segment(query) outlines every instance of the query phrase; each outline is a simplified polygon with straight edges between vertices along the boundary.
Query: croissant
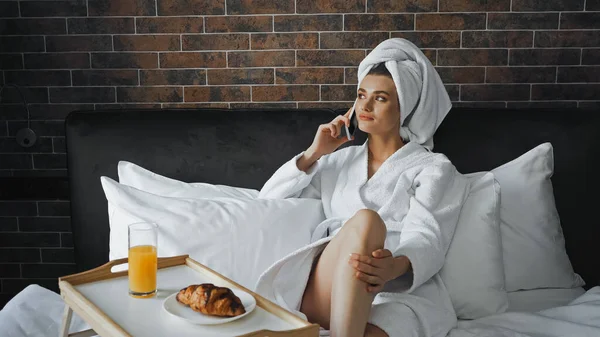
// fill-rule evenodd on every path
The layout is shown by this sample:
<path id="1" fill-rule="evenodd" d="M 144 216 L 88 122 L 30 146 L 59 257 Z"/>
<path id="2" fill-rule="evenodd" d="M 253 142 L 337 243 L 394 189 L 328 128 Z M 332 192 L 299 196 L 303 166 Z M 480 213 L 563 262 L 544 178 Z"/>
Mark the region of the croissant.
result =
<path id="1" fill-rule="evenodd" d="M 240 300 L 231 289 L 224 287 L 218 287 L 210 283 L 204 283 L 197 285 L 191 285 L 180 290 L 176 297 L 177 301 L 190 307 L 194 311 L 209 315 L 224 317 L 233 317 L 246 313 L 245 309 Z"/>

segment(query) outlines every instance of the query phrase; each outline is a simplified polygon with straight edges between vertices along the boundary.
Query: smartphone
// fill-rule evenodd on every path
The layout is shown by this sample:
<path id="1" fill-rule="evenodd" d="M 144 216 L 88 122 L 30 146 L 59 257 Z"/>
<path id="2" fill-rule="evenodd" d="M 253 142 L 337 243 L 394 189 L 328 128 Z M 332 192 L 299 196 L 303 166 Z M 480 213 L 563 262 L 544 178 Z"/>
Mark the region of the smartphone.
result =
<path id="1" fill-rule="evenodd" d="M 354 134 L 358 126 L 357 115 L 356 117 L 355 109 L 353 109 L 350 115 L 350 124 L 348 127 L 344 122 L 344 128 L 342 128 L 340 134 L 337 138 L 347 137 L 348 140 L 351 140 L 351 138 Z"/>

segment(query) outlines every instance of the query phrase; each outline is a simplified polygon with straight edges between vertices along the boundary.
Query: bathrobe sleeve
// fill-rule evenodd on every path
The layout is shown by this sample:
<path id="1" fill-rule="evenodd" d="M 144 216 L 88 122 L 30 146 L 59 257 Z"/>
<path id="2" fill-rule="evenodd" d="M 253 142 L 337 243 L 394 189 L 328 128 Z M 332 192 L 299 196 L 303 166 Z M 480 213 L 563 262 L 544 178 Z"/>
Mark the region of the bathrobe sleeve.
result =
<path id="1" fill-rule="evenodd" d="M 321 199 L 321 176 L 319 173 L 323 164 L 324 156 L 314 163 L 307 172 L 301 171 L 297 166 L 296 162 L 305 152 L 301 152 L 279 168 L 267 182 L 263 186 L 259 193 L 258 198 L 267 199 L 304 198 L 308 198 Z"/>
<path id="2" fill-rule="evenodd" d="M 411 287 L 406 291 L 410 293 L 439 272 L 445 261 L 445 257 L 456 227 L 460 211 L 468 192 L 469 185 L 467 179 L 459 173 L 448 160 L 425 168 L 418 174 L 413 182 L 414 194 L 409 201 L 409 209 L 404 219 L 398 247 L 392 252 L 394 257 L 405 256 L 411 261 L 413 278 Z"/>

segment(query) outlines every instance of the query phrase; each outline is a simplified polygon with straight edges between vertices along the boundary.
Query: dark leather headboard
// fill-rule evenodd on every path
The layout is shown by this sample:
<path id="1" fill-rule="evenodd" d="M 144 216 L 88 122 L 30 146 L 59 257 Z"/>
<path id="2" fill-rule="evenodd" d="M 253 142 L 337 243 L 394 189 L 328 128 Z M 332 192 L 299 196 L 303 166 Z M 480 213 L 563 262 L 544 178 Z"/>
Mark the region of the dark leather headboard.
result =
<path id="1" fill-rule="evenodd" d="M 310 145 L 318 125 L 330 121 L 339 111 L 324 109 L 204 109 L 174 110 L 132 110 L 84 111 L 71 113 L 66 120 L 66 133 L 73 233 L 76 261 L 79 270 L 87 270 L 108 261 L 109 232 L 106 200 L 99 179 L 103 175 L 117 179 L 117 164 L 119 160 L 128 160 L 162 175 L 188 182 L 205 182 L 259 189 L 279 166 Z M 600 165 L 600 111 L 564 110 L 505 110 L 456 108 L 452 110 L 436 134 L 434 151 L 446 154 L 463 173 L 492 169 L 515 158 L 543 142 L 552 142 L 555 153 L 555 173 L 552 179 L 558 209 L 567 243 L 567 250 L 575 269 L 591 286 L 600 284 L 600 243 L 600 227 L 595 213 L 600 189 L 600 180 L 595 171 Z M 365 134 L 358 134 L 354 143 L 364 142 Z"/>

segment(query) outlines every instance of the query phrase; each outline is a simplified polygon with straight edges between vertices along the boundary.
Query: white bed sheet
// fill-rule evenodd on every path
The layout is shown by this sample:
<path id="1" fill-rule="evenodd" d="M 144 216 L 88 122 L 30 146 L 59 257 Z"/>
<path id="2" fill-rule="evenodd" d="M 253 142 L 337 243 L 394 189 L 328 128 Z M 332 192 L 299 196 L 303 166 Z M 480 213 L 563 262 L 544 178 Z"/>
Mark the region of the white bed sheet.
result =
<path id="1" fill-rule="evenodd" d="M 578 287 L 579 288 L 565 289 L 540 289 L 511 292 L 508 293 L 508 298 L 509 306 L 506 312 L 534 312 L 548 309 L 560 306 L 564 306 L 579 297 L 585 293 L 585 289 Z"/>
<path id="2" fill-rule="evenodd" d="M 600 337 L 600 285 L 589 290 L 569 303 L 556 307 L 536 312 L 510 312 L 486 317 L 470 321 L 460 321 L 457 328 L 453 329 L 446 337 L 562 337 L 566 336 L 589 337 Z M 64 308 L 64 303 L 58 294 L 36 285 L 31 285 L 25 289 L 11 300 L 0 313 L 0 329 L 3 337 L 36 337 L 57 336 L 59 331 Z M 535 293 L 520 294 L 519 301 L 529 298 L 543 298 L 564 302 L 578 291 L 571 292 L 557 292 L 539 291 Z M 90 327 L 74 313 L 70 332 L 84 331 Z M 538 301 L 534 304 L 547 306 L 551 302 L 543 302 Z"/>

